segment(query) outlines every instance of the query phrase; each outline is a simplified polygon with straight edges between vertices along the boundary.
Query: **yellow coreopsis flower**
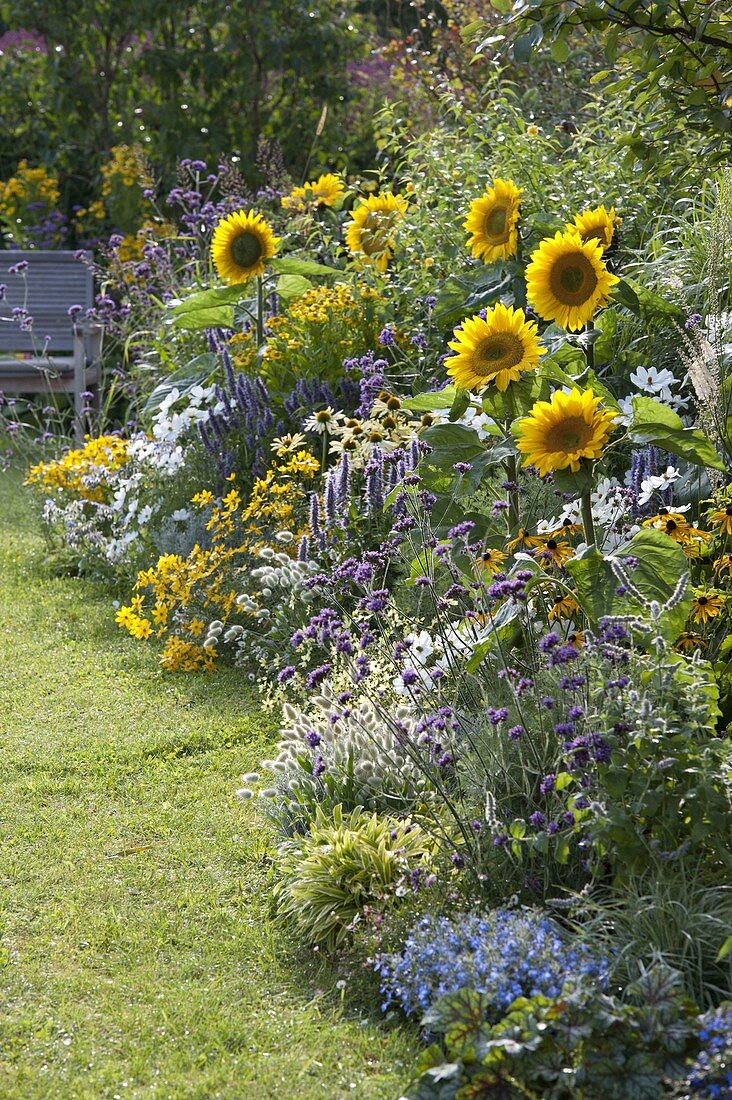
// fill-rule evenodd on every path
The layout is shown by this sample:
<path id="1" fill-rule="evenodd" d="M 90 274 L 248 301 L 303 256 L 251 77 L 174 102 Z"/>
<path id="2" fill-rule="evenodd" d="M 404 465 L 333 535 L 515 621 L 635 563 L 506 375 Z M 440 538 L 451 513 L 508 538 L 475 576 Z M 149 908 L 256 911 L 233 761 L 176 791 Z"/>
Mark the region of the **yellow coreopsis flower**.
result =
<path id="1" fill-rule="evenodd" d="M 487 311 L 485 320 L 477 315 L 464 321 L 461 327 L 455 330 L 454 339 L 447 345 L 457 353 L 445 361 L 446 370 L 459 386 L 466 389 L 478 390 L 492 382 L 500 392 L 505 392 L 511 382 L 517 381 L 523 372 L 535 370 L 545 349 L 539 342 L 537 324 L 527 320 L 524 311 L 499 304 Z"/>
<path id="2" fill-rule="evenodd" d="M 229 284 L 244 283 L 254 276 L 261 275 L 265 270 L 266 262 L 274 256 L 279 242 L 266 220 L 259 214 L 250 210 L 248 214 L 241 210 L 224 217 L 217 225 L 213 235 L 211 250 L 212 259 L 220 277 Z"/>
<path id="3" fill-rule="evenodd" d="M 473 202 L 463 227 L 471 234 L 468 245 L 473 255 L 487 263 L 511 257 L 517 250 L 517 226 L 522 189 L 516 187 L 512 180 L 494 179 L 492 187 L 487 188 L 486 193 Z"/>
<path id="4" fill-rule="evenodd" d="M 531 255 L 531 261 L 526 269 L 527 297 L 532 307 L 544 320 L 556 322 L 559 326 L 577 332 L 591 320 L 599 309 L 606 305 L 613 287 L 620 280 L 606 269 L 602 259 L 603 250 L 599 242 L 593 239 L 583 242 L 576 230 L 563 233 L 559 232 L 552 238 L 546 238 Z"/>
<path id="5" fill-rule="evenodd" d="M 536 467 L 542 477 L 553 471 L 567 469 L 574 473 L 578 472 L 582 458 L 590 460 L 600 458 L 615 423 L 615 413 L 597 408 L 602 398 L 589 389 L 584 391 L 574 388 L 569 394 L 557 390 L 548 401 L 536 401 L 528 416 L 522 418 L 516 423 L 517 447 L 525 457 L 525 463 Z"/>

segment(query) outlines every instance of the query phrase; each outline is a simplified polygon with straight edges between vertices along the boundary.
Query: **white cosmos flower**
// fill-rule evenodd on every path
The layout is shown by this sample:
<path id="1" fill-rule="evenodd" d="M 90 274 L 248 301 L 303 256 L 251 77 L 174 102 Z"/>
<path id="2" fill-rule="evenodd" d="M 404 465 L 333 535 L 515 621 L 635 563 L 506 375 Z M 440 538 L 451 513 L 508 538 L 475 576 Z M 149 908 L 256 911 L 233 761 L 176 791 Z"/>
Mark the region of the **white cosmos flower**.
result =
<path id="1" fill-rule="evenodd" d="M 639 367 L 635 372 L 631 373 L 630 380 L 639 389 L 652 394 L 660 395 L 663 390 L 679 384 L 671 371 L 665 369 L 659 370 L 654 367 Z"/>

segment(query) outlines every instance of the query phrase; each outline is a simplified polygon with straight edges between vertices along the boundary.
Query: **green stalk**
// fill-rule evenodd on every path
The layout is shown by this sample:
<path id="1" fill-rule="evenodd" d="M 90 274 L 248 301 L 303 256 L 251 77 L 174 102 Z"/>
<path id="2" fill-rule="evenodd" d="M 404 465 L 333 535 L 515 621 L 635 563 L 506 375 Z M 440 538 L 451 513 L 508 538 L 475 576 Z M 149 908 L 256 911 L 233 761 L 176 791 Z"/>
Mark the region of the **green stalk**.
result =
<path id="1" fill-rule="evenodd" d="M 264 287 L 263 278 L 260 274 L 257 278 L 257 316 L 256 320 L 257 326 L 257 344 L 258 350 L 262 347 L 265 341 L 264 336 Z"/>
<path id="2" fill-rule="evenodd" d="M 517 487 L 509 490 L 508 500 L 509 502 L 509 509 L 508 514 L 509 526 L 512 532 L 517 530 L 519 525 L 519 512 L 518 491 Z M 517 486 L 517 463 L 515 455 L 512 455 L 506 458 L 505 465 L 507 480 Z"/>
<path id="3" fill-rule="evenodd" d="M 585 540 L 589 546 L 595 546 L 595 535 L 591 504 L 591 495 L 589 489 L 581 494 L 581 511 Z"/>

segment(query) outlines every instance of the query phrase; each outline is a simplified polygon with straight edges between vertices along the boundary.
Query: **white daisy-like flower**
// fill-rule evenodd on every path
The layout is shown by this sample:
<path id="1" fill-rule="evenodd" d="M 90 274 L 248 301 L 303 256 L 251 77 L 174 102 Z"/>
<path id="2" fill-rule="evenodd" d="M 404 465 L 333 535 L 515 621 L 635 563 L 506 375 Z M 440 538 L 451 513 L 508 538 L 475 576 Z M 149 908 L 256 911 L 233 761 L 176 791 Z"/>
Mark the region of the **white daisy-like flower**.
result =
<path id="1" fill-rule="evenodd" d="M 327 433 L 333 434 L 341 426 L 345 419 L 344 414 L 339 410 L 335 410 L 329 406 L 310 415 L 303 423 L 303 431 L 316 433 L 320 435 Z"/>
<path id="2" fill-rule="evenodd" d="M 659 395 L 670 387 L 679 384 L 672 372 L 667 369 L 658 370 L 654 367 L 640 367 L 634 372 L 630 374 L 630 381 L 639 389 L 651 394 Z"/>

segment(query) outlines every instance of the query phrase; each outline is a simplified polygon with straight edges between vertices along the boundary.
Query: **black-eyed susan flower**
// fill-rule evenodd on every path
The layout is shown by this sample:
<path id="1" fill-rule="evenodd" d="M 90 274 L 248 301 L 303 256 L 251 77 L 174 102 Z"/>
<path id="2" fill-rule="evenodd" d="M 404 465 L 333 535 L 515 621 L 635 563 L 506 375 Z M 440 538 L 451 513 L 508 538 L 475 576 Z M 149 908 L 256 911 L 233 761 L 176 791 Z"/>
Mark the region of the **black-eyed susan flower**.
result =
<path id="1" fill-rule="evenodd" d="M 393 255 L 393 246 L 399 221 L 407 214 L 408 202 L 402 195 L 390 193 L 382 193 L 377 195 L 370 195 L 357 206 L 353 212 L 351 222 L 347 224 L 345 238 L 347 247 L 360 265 L 374 266 L 381 271 L 385 271 Z"/>
<path id="2" fill-rule="evenodd" d="M 561 327 L 574 331 L 582 329 L 607 302 L 613 287 L 620 279 L 607 270 L 602 259 L 603 249 L 596 239 L 583 242 L 576 230 L 557 234 L 552 238 L 546 238 L 531 255 L 531 261 L 526 269 L 527 295 L 530 304 L 543 319 L 556 322 Z"/>
<path id="3" fill-rule="evenodd" d="M 248 214 L 241 210 L 229 215 L 220 221 L 214 231 L 211 248 L 212 259 L 220 277 L 229 284 L 239 284 L 263 273 L 267 262 L 275 254 L 279 241 L 262 215 L 250 210 Z"/>
<path id="4" fill-rule="evenodd" d="M 567 619 L 579 613 L 580 609 L 578 602 L 570 593 L 565 593 L 556 597 L 552 605 L 547 612 L 548 621 Z"/>
<path id="5" fill-rule="evenodd" d="M 522 189 L 517 188 L 511 180 L 499 179 L 494 180 L 492 187 L 487 188 L 486 193 L 472 202 L 464 227 L 471 234 L 468 245 L 473 255 L 487 263 L 511 257 L 517 251 L 517 225 Z"/>
<path id="6" fill-rule="evenodd" d="M 545 349 L 539 342 L 537 324 L 527 320 L 524 311 L 499 304 L 487 311 L 485 319 L 477 315 L 465 320 L 448 345 L 456 354 L 445 359 L 446 370 L 460 387 L 476 391 L 492 383 L 500 392 L 505 392 L 510 383 L 518 380 L 522 373 L 535 370 Z"/>
<path id="7" fill-rule="evenodd" d="M 705 644 L 701 636 L 692 632 L 683 632 L 679 637 L 674 645 L 674 649 L 680 652 L 692 652 L 698 649 L 704 648 Z"/>
<path id="8" fill-rule="evenodd" d="M 526 532 L 525 528 L 519 528 L 517 535 L 513 539 L 506 543 L 506 550 L 510 553 L 530 547 L 536 544 L 535 539 Z"/>
<path id="9" fill-rule="evenodd" d="M 479 558 L 477 562 L 479 569 L 493 575 L 501 570 L 506 560 L 508 555 L 504 552 L 497 549 L 487 548 Z"/>
<path id="10" fill-rule="evenodd" d="M 644 520 L 641 526 L 654 528 L 666 534 L 678 543 L 683 544 L 688 542 L 694 529 L 690 525 L 683 514 L 661 509 L 659 513 Z"/>
<path id="11" fill-rule="evenodd" d="M 713 513 L 710 517 L 710 522 L 717 526 L 721 534 L 732 535 L 732 505 Z"/>
<path id="12" fill-rule="evenodd" d="M 601 398 L 590 389 L 583 391 L 575 388 L 569 393 L 555 391 L 549 401 L 536 402 L 528 415 L 517 422 L 517 447 L 525 457 L 525 463 L 536 467 L 542 477 L 553 471 L 567 469 L 574 473 L 579 471 L 581 459 L 591 460 L 600 458 L 614 426 L 615 416 L 613 412 L 598 408 Z"/>
<path id="13" fill-rule="evenodd" d="M 726 554 L 717 558 L 714 562 L 712 568 L 716 576 L 720 578 L 724 576 L 732 577 L 732 556 Z"/>
<path id="14" fill-rule="evenodd" d="M 692 622 L 696 622 L 704 624 L 719 614 L 724 606 L 724 600 L 721 595 L 712 590 L 707 591 L 701 590 L 696 590 L 689 617 Z"/>
<path id="15" fill-rule="evenodd" d="M 561 569 L 565 562 L 574 556 L 575 552 L 573 548 L 567 541 L 548 538 L 535 545 L 533 556 L 544 566 L 554 566 Z"/>
<path id="16" fill-rule="evenodd" d="M 603 204 L 596 208 L 587 210 L 575 216 L 573 223 L 567 223 L 566 230 L 570 231 L 577 230 L 583 242 L 592 241 L 598 241 L 603 251 L 609 248 L 613 239 L 617 220 L 614 206 L 607 210 Z"/>

